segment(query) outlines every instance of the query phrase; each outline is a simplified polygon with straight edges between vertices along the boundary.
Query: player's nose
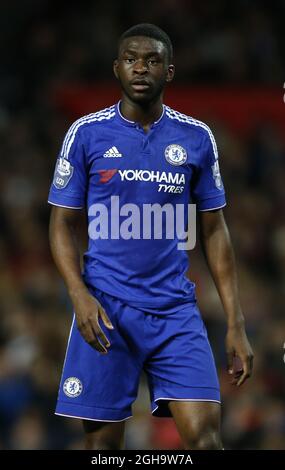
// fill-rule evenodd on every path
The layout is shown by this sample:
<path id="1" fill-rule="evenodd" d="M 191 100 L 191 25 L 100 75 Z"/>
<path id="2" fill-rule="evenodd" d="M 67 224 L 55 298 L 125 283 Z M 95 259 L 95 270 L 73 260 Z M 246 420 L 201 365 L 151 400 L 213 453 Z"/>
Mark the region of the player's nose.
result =
<path id="1" fill-rule="evenodd" d="M 142 74 L 140 73 L 145 73 L 147 70 L 148 69 L 147 64 L 144 60 L 140 59 L 141 60 L 137 60 L 134 66 L 134 72 L 137 73 Z"/>

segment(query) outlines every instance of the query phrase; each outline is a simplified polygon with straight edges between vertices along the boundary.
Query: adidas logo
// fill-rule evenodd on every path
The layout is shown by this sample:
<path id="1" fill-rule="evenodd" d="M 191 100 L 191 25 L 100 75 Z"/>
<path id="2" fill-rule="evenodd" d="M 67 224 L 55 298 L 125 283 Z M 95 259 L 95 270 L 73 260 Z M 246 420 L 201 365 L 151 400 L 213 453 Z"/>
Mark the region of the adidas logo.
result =
<path id="1" fill-rule="evenodd" d="M 122 155 L 114 145 L 113 147 L 106 151 L 103 155 L 104 158 L 121 157 L 122 157 Z"/>

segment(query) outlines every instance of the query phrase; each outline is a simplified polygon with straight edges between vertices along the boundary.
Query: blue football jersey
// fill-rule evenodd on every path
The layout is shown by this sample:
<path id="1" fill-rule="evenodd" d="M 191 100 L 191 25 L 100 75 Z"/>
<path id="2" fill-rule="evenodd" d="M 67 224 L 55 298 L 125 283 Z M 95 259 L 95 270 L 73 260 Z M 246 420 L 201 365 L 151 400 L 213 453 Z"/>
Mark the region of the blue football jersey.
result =
<path id="1" fill-rule="evenodd" d="M 186 209 L 188 204 L 195 204 L 198 211 L 211 210 L 225 206 L 225 193 L 219 169 L 217 148 L 213 134 L 206 124 L 174 110 L 164 105 L 161 117 L 153 123 L 147 133 L 138 123 L 130 121 L 122 116 L 119 103 L 103 110 L 83 117 L 72 124 L 66 135 L 57 161 L 48 199 L 49 203 L 58 206 L 75 209 L 85 208 L 88 215 L 89 246 L 84 256 L 83 278 L 87 284 L 116 297 L 135 307 L 148 308 L 164 308 L 175 304 L 195 301 L 195 285 L 187 278 L 188 262 L 187 251 L 178 249 L 179 235 L 173 228 L 177 207 L 183 207 L 183 230 L 188 226 L 188 213 Z M 172 210 L 173 221 L 169 226 L 167 219 Z M 162 224 L 158 229 L 154 221 L 155 216 Z M 161 208 L 169 208 L 168 217 L 165 212 Z"/>

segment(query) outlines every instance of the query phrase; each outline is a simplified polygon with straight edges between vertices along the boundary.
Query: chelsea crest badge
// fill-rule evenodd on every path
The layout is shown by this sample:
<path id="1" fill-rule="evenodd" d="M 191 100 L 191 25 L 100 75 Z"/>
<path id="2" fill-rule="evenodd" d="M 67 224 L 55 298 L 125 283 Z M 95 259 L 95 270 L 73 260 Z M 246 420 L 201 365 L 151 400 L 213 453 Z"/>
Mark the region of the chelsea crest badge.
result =
<path id="1" fill-rule="evenodd" d="M 187 159 L 187 153 L 185 149 L 181 146 L 177 144 L 172 144 L 168 146 L 167 146 L 165 150 L 165 157 L 167 161 L 171 164 L 176 166 L 181 165 L 185 163 Z"/>

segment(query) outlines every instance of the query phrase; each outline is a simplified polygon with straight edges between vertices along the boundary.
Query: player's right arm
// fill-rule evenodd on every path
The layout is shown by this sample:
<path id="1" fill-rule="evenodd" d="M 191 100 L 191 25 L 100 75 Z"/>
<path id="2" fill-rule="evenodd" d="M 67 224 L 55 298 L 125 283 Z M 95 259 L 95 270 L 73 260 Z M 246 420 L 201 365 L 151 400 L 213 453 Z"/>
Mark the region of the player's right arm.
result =
<path id="1" fill-rule="evenodd" d="M 53 206 L 51 212 L 49 231 L 49 235 L 51 251 L 56 265 L 67 287 L 69 295 L 73 304 L 78 328 L 83 337 L 89 344 L 100 352 L 105 354 L 110 344 L 99 324 L 99 316 L 107 328 L 114 329 L 105 311 L 101 305 L 89 292 L 81 276 L 80 257 L 78 245 L 77 229 L 81 211 L 77 210 Z"/>
<path id="2" fill-rule="evenodd" d="M 50 188 L 48 202 L 52 205 L 49 234 L 52 254 L 56 265 L 66 284 L 74 309 L 78 328 L 84 339 L 93 347 L 102 353 L 108 353 L 106 348 L 110 344 L 99 324 L 99 317 L 103 321 L 106 327 L 112 329 L 111 323 L 106 313 L 100 304 L 91 294 L 84 283 L 81 273 L 79 245 L 76 230 L 81 217 L 81 209 L 85 207 L 86 193 L 88 186 L 88 167 L 85 149 L 85 138 L 81 134 L 82 127 L 87 119 L 83 118 L 72 124 L 65 136 L 59 156 L 56 163 L 53 181 Z"/>

